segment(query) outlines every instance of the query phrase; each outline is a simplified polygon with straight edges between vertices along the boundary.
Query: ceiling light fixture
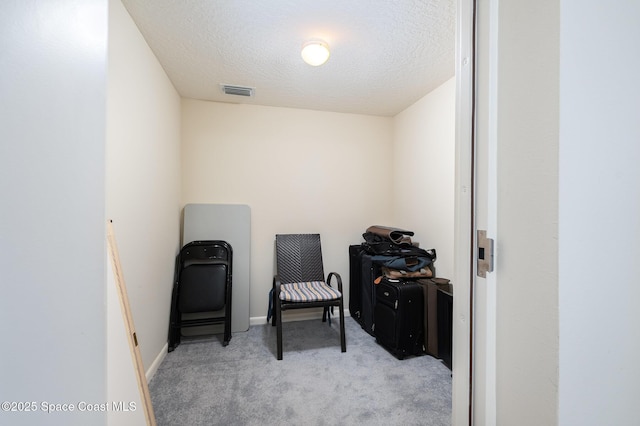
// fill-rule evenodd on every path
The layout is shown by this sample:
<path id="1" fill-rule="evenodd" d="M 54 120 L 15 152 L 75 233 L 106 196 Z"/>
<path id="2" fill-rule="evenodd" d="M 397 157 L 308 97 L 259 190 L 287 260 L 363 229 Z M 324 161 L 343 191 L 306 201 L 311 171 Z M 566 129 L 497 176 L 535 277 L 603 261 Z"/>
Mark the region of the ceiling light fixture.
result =
<path id="1" fill-rule="evenodd" d="M 312 40 L 314 41 L 309 41 L 303 44 L 301 55 L 304 61 L 308 64 L 314 66 L 319 66 L 325 63 L 328 59 L 330 55 L 329 45 L 325 42 L 320 40 Z"/>

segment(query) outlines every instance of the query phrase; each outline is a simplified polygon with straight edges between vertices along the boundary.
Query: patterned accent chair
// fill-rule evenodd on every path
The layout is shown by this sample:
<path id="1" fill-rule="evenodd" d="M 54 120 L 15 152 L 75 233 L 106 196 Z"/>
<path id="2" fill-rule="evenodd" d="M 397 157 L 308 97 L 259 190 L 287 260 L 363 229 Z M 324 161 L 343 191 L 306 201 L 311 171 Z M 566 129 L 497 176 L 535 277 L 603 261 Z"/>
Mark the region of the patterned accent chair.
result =
<path id="1" fill-rule="evenodd" d="M 342 280 L 340 275 L 332 271 L 325 280 L 320 239 L 320 234 L 277 234 L 276 239 L 276 262 L 277 272 L 273 279 L 272 303 L 274 308 L 274 313 L 272 319 L 272 326 L 277 326 L 277 359 L 281 361 L 283 357 L 282 332 L 282 314 L 283 310 L 323 307 L 322 322 L 331 321 L 330 316 L 334 306 L 339 309 L 341 351 L 346 353 Z M 333 277 L 337 283 L 337 289 L 330 286 Z"/>

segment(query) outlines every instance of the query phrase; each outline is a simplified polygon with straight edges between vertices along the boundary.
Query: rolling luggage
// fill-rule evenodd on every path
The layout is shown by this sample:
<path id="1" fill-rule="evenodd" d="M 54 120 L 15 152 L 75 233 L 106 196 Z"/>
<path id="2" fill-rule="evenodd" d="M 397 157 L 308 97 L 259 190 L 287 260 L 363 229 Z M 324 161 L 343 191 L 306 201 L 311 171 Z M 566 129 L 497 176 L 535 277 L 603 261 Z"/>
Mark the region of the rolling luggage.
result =
<path id="1" fill-rule="evenodd" d="M 378 277 L 382 275 L 381 266 L 372 261 L 372 256 L 366 252 L 361 245 L 353 245 L 349 247 L 350 264 L 349 301 L 349 309 L 351 317 L 355 319 L 367 333 L 373 336 L 374 318 L 374 308 L 376 299 L 374 281 Z"/>
<path id="2" fill-rule="evenodd" d="M 444 278 L 417 279 L 418 283 L 424 287 L 424 331 L 425 349 L 426 353 L 433 356 L 444 360 L 446 365 L 450 367 L 451 341 L 451 309 L 446 302 L 440 299 L 448 295 L 451 302 L 452 286 L 449 280 Z"/>
<path id="3" fill-rule="evenodd" d="M 452 368 L 452 343 L 453 315 L 453 290 L 450 285 L 449 288 L 439 288 L 437 297 L 438 311 L 438 348 L 440 357 L 445 365 L 450 369 Z"/>
<path id="4" fill-rule="evenodd" d="M 360 322 L 362 303 L 361 296 L 362 292 L 361 275 L 362 277 L 361 268 L 361 257 L 364 251 L 361 245 L 350 245 L 349 248 L 349 309 L 351 317 L 355 319 L 359 324 Z"/>
<path id="5" fill-rule="evenodd" d="M 377 342 L 388 350 L 399 359 L 413 355 L 419 355 L 424 353 L 424 300 L 423 286 L 415 281 L 402 280 L 383 278 L 376 288 L 376 302 L 374 312 L 375 325 L 374 332 Z"/>

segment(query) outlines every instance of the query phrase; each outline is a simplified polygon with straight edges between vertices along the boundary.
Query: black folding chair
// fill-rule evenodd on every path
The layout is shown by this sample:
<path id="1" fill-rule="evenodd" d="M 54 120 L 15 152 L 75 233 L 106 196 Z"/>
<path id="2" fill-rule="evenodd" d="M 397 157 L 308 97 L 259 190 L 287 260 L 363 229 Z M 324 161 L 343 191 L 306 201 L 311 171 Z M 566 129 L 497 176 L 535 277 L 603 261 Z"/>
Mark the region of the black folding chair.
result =
<path id="1" fill-rule="evenodd" d="M 169 352 L 173 351 L 180 343 L 182 334 L 182 328 L 210 325 L 224 323 L 223 345 L 227 346 L 231 338 L 232 261 L 232 247 L 225 241 L 214 240 L 212 241 L 194 241 L 184 246 L 177 257 L 176 264 L 176 277 L 173 288 L 170 317 L 169 336 Z M 198 318 L 190 319 L 183 318 L 184 314 L 210 314 L 208 315 L 197 315 Z M 218 314 L 224 308 L 224 315 Z"/>

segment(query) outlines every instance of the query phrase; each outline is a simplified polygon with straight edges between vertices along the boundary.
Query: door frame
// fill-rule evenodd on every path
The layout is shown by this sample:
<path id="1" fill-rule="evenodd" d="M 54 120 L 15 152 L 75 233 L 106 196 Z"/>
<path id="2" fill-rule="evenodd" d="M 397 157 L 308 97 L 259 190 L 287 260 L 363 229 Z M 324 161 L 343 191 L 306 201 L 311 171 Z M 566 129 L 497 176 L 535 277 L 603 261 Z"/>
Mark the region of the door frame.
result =
<path id="1" fill-rule="evenodd" d="M 455 195 L 454 240 L 455 238 L 454 259 L 455 267 L 453 281 L 456 287 L 453 302 L 452 404 L 452 425 L 471 425 L 473 417 L 472 397 L 473 393 L 473 333 L 473 311 L 472 307 L 474 278 L 475 274 L 473 261 L 475 236 L 473 234 L 474 226 L 474 162 L 475 62 L 474 54 L 475 42 L 475 0 L 457 0 L 455 73 L 456 77 Z"/>
<path id="2" fill-rule="evenodd" d="M 458 0 L 456 46 L 456 125 L 454 255 L 454 282 L 455 286 L 453 335 L 452 425 L 494 425 L 496 421 L 496 347 L 497 277 L 495 272 L 487 274 L 486 278 L 478 278 L 476 263 L 477 252 L 476 232 L 479 224 L 487 230 L 487 237 L 494 240 L 494 271 L 497 266 L 497 160 L 497 140 L 498 18 L 499 0 L 489 0 L 482 4 L 484 14 L 479 19 L 477 0 Z M 487 112 L 486 135 L 478 139 L 476 90 L 480 84 L 487 85 L 486 104 Z M 482 81 L 478 81 L 478 39 L 483 36 L 483 44 L 487 50 L 483 55 L 487 69 Z M 478 208 L 482 208 L 487 223 L 478 224 Z M 477 155 L 478 143 L 482 143 L 481 149 L 487 153 L 480 160 Z M 478 181 L 478 172 L 480 164 L 487 175 Z M 482 397 L 477 400 L 473 397 L 478 391 Z"/>

